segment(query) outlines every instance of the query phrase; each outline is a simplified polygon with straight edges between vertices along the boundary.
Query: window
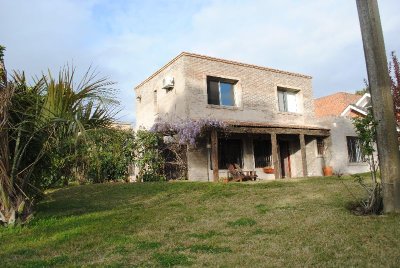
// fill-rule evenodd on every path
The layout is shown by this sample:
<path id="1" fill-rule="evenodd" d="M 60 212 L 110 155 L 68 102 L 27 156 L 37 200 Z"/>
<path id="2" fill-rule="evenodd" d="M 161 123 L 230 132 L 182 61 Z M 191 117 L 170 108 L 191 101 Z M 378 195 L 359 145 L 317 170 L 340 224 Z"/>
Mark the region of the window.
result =
<path id="1" fill-rule="evenodd" d="M 253 143 L 254 152 L 255 168 L 261 168 L 269 166 L 272 166 L 272 153 L 271 142 L 266 140 L 254 140 Z"/>
<path id="2" fill-rule="evenodd" d="M 236 82 L 229 80 L 219 78 L 215 78 L 209 77 L 207 83 L 208 81 L 207 86 L 208 104 L 227 106 L 235 106 L 234 86 Z"/>
<path id="3" fill-rule="evenodd" d="M 240 167 L 243 167 L 242 152 L 242 142 L 241 140 L 233 139 L 219 139 L 218 150 L 219 165 L 219 169 L 227 169 L 227 168 L 229 164 L 239 164 Z"/>
<path id="4" fill-rule="evenodd" d="M 362 153 L 359 138 L 350 136 L 348 136 L 347 139 L 347 144 L 348 152 L 349 162 L 354 163 L 358 163 L 363 162 L 364 158 L 363 154 Z"/>
<path id="5" fill-rule="evenodd" d="M 317 155 L 319 156 L 323 156 L 324 154 L 325 148 L 324 139 L 322 138 L 318 138 L 316 139 L 317 145 Z"/>
<path id="6" fill-rule="evenodd" d="M 297 112 L 297 92 L 289 91 L 282 89 L 278 89 L 278 103 L 279 111 L 282 112 Z"/>

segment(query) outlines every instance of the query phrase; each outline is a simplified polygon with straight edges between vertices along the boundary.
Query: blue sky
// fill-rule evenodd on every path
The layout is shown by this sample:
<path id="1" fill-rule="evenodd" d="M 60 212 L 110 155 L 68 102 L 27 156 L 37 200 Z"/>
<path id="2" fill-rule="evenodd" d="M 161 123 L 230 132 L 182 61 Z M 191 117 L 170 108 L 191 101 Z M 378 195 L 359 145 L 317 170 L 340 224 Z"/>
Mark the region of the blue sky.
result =
<path id="1" fill-rule="evenodd" d="M 5 59 L 8 70 L 24 70 L 28 76 L 35 76 L 48 69 L 55 71 L 67 63 L 72 63 L 78 68 L 78 72 L 83 72 L 91 65 L 97 68 L 101 76 L 106 76 L 118 83 L 119 97 L 123 108 L 119 117 L 121 121 L 135 122 L 134 108 L 135 102 L 133 87 L 182 51 L 186 51 L 312 75 L 314 96 L 318 97 L 339 91 L 353 92 L 363 87 L 363 79 L 367 78 L 355 0 L 191 0 L 148 1 L 108 0 L 0 0 L 1 13 L 0 20 L 0 44 L 7 46 Z M 400 52 L 400 0 L 379 0 L 379 5 L 387 53 L 394 51 Z"/>

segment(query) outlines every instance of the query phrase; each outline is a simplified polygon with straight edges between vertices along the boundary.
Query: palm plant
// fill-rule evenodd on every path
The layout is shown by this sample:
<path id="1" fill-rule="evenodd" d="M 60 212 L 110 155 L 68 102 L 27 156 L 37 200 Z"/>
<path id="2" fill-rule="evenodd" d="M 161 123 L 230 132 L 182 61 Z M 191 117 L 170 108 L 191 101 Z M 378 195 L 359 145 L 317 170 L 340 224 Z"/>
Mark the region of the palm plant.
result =
<path id="1" fill-rule="evenodd" d="M 29 87 L 24 74 L 14 73 L 11 80 L 7 82 L 3 58 L 0 56 L 0 71 L 1 77 L 0 94 L 0 223 L 7 225 L 12 225 L 17 221 L 23 222 L 30 217 L 32 206 L 36 198 L 48 184 L 43 183 L 42 168 L 49 168 L 48 156 L 66 140 L 70 141 L 74 144 L 91 137 L 86 133 L 93 129 L 107 127 L 112 121 L 115 114 L 113 95 L 109 93 L 110 87 L 113 83 L 104 78 L 96 80 L 96 74 L 89 69 L 79 84 L 74 83 L 74 69 L 67 67 L 61 70 L 56 81 L 51 74 L 43 75 Z M 2 55 L 3 50 L 0 46 L 0 55 Z"/>

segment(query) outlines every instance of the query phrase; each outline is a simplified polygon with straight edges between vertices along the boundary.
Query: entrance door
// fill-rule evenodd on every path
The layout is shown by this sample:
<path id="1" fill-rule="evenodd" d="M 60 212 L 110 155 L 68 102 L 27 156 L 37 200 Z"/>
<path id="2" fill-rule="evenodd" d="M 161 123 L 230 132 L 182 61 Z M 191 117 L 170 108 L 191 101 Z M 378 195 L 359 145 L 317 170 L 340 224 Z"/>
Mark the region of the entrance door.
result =
<path id="1" fill-rule="evenodd" d="M 279 141 L 280 162 L 281 168 L 281 172 L 282 178 L 290 178 L 291 176 L 290 154 L 289 147 L 289 142 L 287 141 Z"/>

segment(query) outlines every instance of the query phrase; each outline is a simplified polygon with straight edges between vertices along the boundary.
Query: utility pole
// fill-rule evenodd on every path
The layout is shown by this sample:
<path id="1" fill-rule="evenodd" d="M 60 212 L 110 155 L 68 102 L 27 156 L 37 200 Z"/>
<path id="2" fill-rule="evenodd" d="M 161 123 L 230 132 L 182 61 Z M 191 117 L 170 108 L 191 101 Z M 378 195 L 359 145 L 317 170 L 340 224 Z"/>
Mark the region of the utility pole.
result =
<path id="1" fill-rule="evenodd" d="M 376 130 L 377 134 L 377 144 L 382 184 L 384 213 L 396 212 L 400 213 L 400 156 L 393 105 L 393 101 L 391 93 L 391 84 L 390 80 L 382 30 L 379 13 L 377 0 L 356 0 L 361 30 L 369 84 L 374 118 L 377 122 Z"/>

